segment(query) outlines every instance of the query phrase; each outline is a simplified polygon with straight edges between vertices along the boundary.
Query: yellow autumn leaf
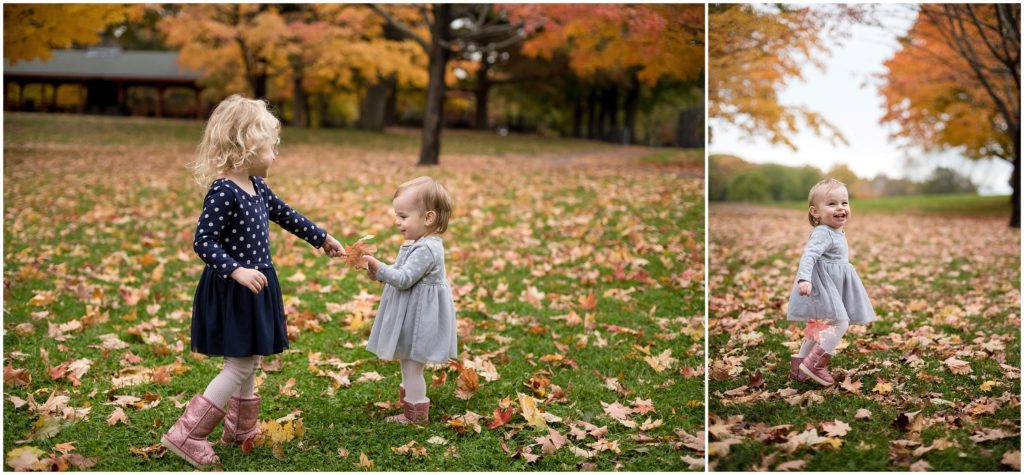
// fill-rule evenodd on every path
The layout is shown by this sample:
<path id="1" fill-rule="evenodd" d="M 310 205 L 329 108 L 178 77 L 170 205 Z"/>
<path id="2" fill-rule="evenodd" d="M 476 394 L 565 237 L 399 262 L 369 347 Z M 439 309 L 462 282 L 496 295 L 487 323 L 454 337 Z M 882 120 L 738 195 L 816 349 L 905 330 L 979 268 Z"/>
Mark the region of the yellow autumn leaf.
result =
<path id="1" fill-rule="evenodd" d="M 521 411 L 523 416 L 530 425 L 540 428 L 548 428 L 547 424 L 536 405 L 536 400 L 531 396 L 520 393 L 517 392 Z"/>
<path id="2" fill-rule="evenodd" d="M 374 462 L 366 456 L 366 454 L 360 451 L 359 457 L 359 461 L 356 465 L 357 468 L 364 469 L 370 469 L 374 467 Z"/>

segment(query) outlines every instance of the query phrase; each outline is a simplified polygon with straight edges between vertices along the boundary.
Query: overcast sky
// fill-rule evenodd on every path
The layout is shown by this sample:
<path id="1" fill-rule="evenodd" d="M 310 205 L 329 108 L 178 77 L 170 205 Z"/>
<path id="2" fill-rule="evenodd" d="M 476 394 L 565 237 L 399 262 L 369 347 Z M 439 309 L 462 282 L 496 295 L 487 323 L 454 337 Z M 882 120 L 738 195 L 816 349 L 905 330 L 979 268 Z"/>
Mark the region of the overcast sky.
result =
<path id="1" fill-rule="evenodd" d="M 897 49 L 896 39 L 912 25 L 913 15 L 904 10 L 902 14 L 885 14 L 881 16 L 887 28 L 855 26 L 850 37 L 841 46 L 832 48 L 830 57 L 825 58 L 826 69 L 822 71 L 808 65 L 804 70 L 804 81 L 790 83 L 778 96 L 785 105 L 803 105 L 821 114 L 841 131 L 850 145 L 834 145 L 805 129 L 790 140 L 798 147 L 797 153 L 782 145 L 771 145 L 767 140 L 745 136 L 740 130 L 722 121 L 710 119 L 709 124 L 713 131 L 709 151 L 713 154 L 732 154 L 752 162 L 762 163 L 771 162 L 789 165 L 811 165 L 826 170 L 837 164 L 846 164 L 861 178 L 872 178 L 884 172 L 889 177 L 907 177 L 917 180 L 923 180 L 938 165 L 950 167 L 970 176 L 984 194 L 1011 194 L 1008 181 L 1013 168 L 1008 161 L 1000 160 L 970 161 L 954 151 L 937 154 L 925 154 L 917 149 L 902 150 L 888 136 L 893 126 L 880 124 L 879 120 L 884 113 L 883 99 L 877 89 L 878 80 L 874 76 L 884 71 L 883 64 Z"/>

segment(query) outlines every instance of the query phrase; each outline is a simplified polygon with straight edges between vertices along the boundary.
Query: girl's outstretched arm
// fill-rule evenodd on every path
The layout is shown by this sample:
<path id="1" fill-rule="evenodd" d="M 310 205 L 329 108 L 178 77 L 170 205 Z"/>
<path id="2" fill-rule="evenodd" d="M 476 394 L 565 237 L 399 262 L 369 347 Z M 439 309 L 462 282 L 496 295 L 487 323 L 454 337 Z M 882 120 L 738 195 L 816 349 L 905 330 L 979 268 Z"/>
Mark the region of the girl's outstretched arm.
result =
<path id="1" fill-rule="evenodd" d="M 289 205 L 279 198 L 273 192 L 262 179 L 256 177 L 257 187 L 257 192 L 266 197 L 269 219 L 291 233 L 306 241 L 315 248 L 320 248 L 328 238 L 326 230 L 315 225 L 312 221 L 293 209 Z"/>
<path id="2" fill-rule="evenodd" d="M 412 249 L 408 257 L 403 265 L 399 266 L 380 265 L 376 273 L 376 279 L 382 282 L 389 284 L 398 289 L 403 290 L 410 288 L 422 278 L 434 265 L 434 257 L 432 252 L 428 246 L 421 246 Z"/>

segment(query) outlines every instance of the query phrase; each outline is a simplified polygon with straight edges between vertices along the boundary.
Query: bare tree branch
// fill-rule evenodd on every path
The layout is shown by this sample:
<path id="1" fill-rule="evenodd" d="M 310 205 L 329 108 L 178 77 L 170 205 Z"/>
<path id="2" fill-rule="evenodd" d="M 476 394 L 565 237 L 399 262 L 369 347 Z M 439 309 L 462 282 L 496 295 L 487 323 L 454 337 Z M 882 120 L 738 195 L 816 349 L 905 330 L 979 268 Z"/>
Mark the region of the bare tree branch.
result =
<path id="1" fill-rule="evenodd" d="M 375 4 L 369 4 L 368 6 L 395 28 L 408 37 L 418 43 L 429 55 L 430 45 L 427 41 L 417 34 L 409 27 L 402 22 L 385 11 Z"/>

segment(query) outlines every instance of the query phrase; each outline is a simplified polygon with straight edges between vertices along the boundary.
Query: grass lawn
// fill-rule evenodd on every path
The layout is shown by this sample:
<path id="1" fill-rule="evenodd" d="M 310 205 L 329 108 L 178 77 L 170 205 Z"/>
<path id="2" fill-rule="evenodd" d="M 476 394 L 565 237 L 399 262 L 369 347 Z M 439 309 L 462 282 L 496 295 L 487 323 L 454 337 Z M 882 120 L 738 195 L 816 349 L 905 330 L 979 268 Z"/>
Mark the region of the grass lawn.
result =
<path id="1" fill-rule="evenodd" d="M 702 165 L 693 160 L 644 161 L 659 150 L 566 140 L 498 136 L 479 132 L 445 132 L 441 167 L 417 168 L 418 136 L 403 130 L 386 134 L 284 128 L 279 159 L 267 179 L 277 194 L 346 244 L 372 233 L 381 259 L 391 263 L 401 242 L 389 214 L 393 188 L 407 179 L 427 173 L 444 182 L 455 196 L 456 211 L 446 237 L 447 271 L 457 298 L 461 371 L 453 367 L 428 371 L 431 421 L 423 427 L 388 424 L 382 419 L 397 412 L 398 364 L 379 361 L 364 349 L 381 286 L 273 226 L 272 254 L 285 294 L 291 349 L 267 360 L 257 377 L 264 424 L 282 427 L 275 439 L 245 455 L 235 447 L 216 447 L 225 471 L 473 470 L 701 470 L 704 418 L 703 330 L 704 220 Z M 185 403 L 217 374 L 222 362 L 189 351 L 190 302 L 203 265 L 190 247 L 204 191 L 193 184 L 184 167 L 198 144 L 202 124 L 184 121 L 8 113 L 4 119 L 4 468 L 20 463 L 41 469 L 74 467 L 116 471 L 180 471 L 192 467 L 156 446 Z M 513 416 L 501 425 L 494 414 L 501 408 Z M 459 383 L 472 394 L 467 400 L 456 396 Z M 545 419 L 530 411 L 532 404 L 549 415 Z"/>
<path id="2" fill-rule="evenodd" d="M 985 196 L 962 194 L 952 195 L 924 195 L 904 196 L 864 199 L 853 199 L 851 203 L 854 212 L 869 212 L 958 216 L 986 216 L 993 217 L 1006 216 L 1007 223 L 1012 209 L 1009 195 L 995 196 Z M 799 202 L 783 202 L 776 205 L 791 209 L 806 210 L 807 206 L 806 200 Z"/>
<path id="3" fill-rule="evenodd" d="M 1020 233 L 1007 227 L 1004 216 L 925 215 L 909 213 L 855 213 L 864 202 L 854 202 L 854 217 L 846 230 L 852 262 L 866 287 L 879 320 L 868 326 L 851 326 L 829 368 L 839 385 L 824 389 L 812 382 L 800 383 L 788 379 L 790 354 L 796 354 L 804 325 L 784 320 L 789 296 L 809 229 L 803 209 L 715 204 L 710 208 L 709 395 L 709 453 L 711 470 L 892 471 L 919 469 L 942 471 L 998 471 L 1020 466 Z"/>

